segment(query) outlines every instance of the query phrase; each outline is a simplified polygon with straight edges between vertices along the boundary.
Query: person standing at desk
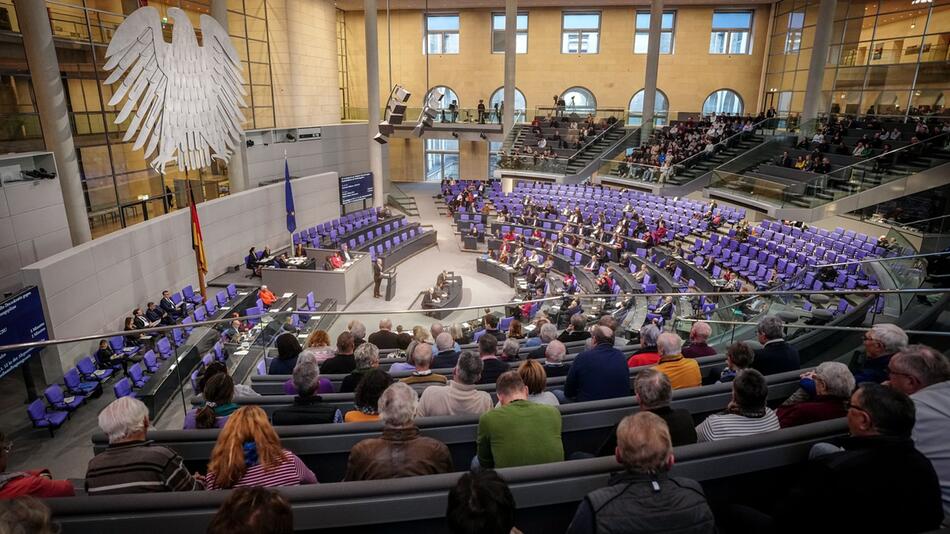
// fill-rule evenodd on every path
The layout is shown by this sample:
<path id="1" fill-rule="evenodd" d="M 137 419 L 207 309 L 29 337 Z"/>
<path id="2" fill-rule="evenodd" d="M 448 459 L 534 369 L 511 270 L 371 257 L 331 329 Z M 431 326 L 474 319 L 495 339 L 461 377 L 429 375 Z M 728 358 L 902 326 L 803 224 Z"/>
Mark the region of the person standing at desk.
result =
<path id="1" fill-rule="evenodd" d="M 383 267 L 382 258 L 377 257 L 373 262 L 374 296 L 373 294 L 374 298 L 381 298 L 380 288 L 382 280 Z"/>

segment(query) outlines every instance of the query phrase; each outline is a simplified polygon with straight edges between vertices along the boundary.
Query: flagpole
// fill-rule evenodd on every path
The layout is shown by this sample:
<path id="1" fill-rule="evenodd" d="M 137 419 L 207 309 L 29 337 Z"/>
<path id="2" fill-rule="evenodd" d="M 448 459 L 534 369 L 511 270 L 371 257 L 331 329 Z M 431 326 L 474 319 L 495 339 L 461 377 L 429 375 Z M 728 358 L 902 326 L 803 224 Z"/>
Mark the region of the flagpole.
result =
<path id="1" fill-rule="evenodd" d="M 195 256 L 197 275 L 198 273 L 198 283 L 201 296 L 205 302 L 207 299 L 207 294 L 204 271 L 201 265 L 200 259 L 196 251 Z M 185 176 L 189 194 L 189 202 L 195 205 L 195 209 L 197 209 L 196 203 L 191 184 L 187 165 L 185 168 Z"/>
<path id="2" fill-rule="evenodd" d="M 290 237 L 289 235 L 290 243 L 290 250 L 289 257 L 296 257 L 295 245 L 293 241 L 293 231 L 289 231 Z M 289 168 L 288 167 L 287 155 L 287 151 L 285 148 L 284 152 L 285 164 L 285 169 Z"/>

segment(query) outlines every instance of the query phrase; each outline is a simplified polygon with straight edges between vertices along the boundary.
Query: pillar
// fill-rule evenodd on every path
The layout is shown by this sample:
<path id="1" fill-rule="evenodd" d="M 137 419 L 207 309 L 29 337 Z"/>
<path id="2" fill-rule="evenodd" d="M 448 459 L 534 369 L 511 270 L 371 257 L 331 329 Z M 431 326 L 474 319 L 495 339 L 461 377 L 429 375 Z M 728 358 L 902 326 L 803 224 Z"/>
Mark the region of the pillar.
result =
<path id="1" fill-rule="evenodd" d="M 16 15 L 20 26 L 25 51 L 33 82 L 33 87 L 46 149 L 54 154 L 72 242 L 74 246 L 89 241 L 91 236 L 75 145 L 72 137 L 64 87 L 61 79 L 59 66 L 45 2 L 34 0 L 16 0 L 15 5 Z"/>
<path id="2" fill-rule="evenodd" d="M 228 162 L 228 168 L 229 190 L 230 194 L 238 193 L 246 189 L 246 184 L 245 153 L 246 148 L 243 137 L 239 136 L 239 143 Z M 221 26 L 227 33 L 229 30 L 229 24 L 227 14 L 227 0 L 212 0 L 211 9 L 211 15 Z M 248 94 L 245 98 L 249 98 Z"/>
<path id="3" fill-rule="evenodd" d="M 370 169 L 373 173 L 374 193 L 374 206 L 381 207 L 385 204 L 384 179 L 384 171 L 382 163 L 382 146 L 372 139 L 378 132 L 378 125 L 381 119 L 380 114 L 380 98 L 378 54 L 377 5 L 377 0 L 364 0 L 365 42 L 367 74 L 368 132 L 367 138 L 369 153 Z"/>
<path id="4" fill-rule="evenodd" d="M 651 0 L 648 49 L 646 61 L 641 131 L 641 142 L 646 142 L 649 138 L 653 131 L 655 100 L 657 84 L 657 76 L 660 48 L 663 5 L 662 0 Z"/>
<path id="5" fill-rule="evenodd" d="M 517 27 L 517 0 L 505 0 L 505 43 L 504 66 L 504 78 L 503 101 L 504 105 L 503 116 L 503 130 L 506 135 L 513 128 L 515 108 L 516 64 L 517 49 L 516 45 Z"/>
<path id="6" fill-rule="evenodd" d="M 821 0 L 819 8 L 812 53 L 809 66 L 802 116 L 802 123 L 816 118 L 821 104 L 823 79 L 824 71 L 833 29 L 836 6 L 836 0 Z"/>

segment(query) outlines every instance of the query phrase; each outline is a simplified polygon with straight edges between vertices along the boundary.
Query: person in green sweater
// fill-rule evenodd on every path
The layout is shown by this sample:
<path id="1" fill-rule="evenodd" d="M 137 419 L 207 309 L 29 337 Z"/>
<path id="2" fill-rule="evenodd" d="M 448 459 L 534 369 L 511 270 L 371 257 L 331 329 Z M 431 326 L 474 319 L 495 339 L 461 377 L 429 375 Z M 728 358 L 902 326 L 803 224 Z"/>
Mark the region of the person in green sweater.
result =
<path id="1" fill-rule="evenodd" d="M 538 404 L 528 401 L 528 389 L 517 371 L 508 371 L 499 376 L 496 385 L 496 391 L 501 406 L 485 413 L 480 417 L 477 435 L 477 461 L 480 469 L 501 468 L 564 461 L 564 454 L 561 433 L 562 424 L 560 412 L 552 406 Z"/>

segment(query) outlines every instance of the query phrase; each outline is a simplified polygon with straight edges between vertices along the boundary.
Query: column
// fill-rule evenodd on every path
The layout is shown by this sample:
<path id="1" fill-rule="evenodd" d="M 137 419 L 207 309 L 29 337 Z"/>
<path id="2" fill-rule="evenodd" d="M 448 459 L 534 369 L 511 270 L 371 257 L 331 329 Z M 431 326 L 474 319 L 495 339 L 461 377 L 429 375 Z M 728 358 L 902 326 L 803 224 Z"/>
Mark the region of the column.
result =
<path id="1" fill-rule="evenodd" d="M 17 0 L 14 5 L 22 34 L 25 51 L 32 78 L 35 97 L 46 148 L 54 154 L 72 242 L 74 246 L 90 240 L 91 236 L 76 151 L 72 137 L 65 94 L 45 2 L 34 0 Z"/>
<path id="2" fill-rule="evenodd" d="M 802 116 L 802 123 L 809 120 L 816 118 L 821 106 L 823 77 L 825 69 L 825 64 L 832 35 L 836 5 L 836 0 L 821 0 L 819 8 L 812 53 L 809 66 Z"/>
<path id="3" fill-rule="evenodd" d="M 641 131 L 641 142 L 646 142 L 651 135 L 653 130 L 655 101 L 657 82 L 657 76 L 660 47 L 663 6 L 662 0 L 651 0 L 648 49 L 646 61 Z"/>
<path id="4" fill-rule="evenodd" d="M 517 51 L 516 46 L 517 24 L 517 0 L 505 0 L 505 44 L 504 67 L 504 78 L 503 101 L 504 105 L 503 116 L 503 130 L 506 135 L 513 128 L 515 107 L 515 95 L 516 59 Z"/>
<path id="5" fill-rule="evenodd" d="M 365 42 L 367 77 L 368 131 L 367 140 L 369 151 L 370 169 L 373 173 L 374 187 L 374 206 L 381 207 L 385 204 L 384 187 L 384 171 L 382 163 L 382 146 L 372 139 L 378 131 L 378 125 L 380 121 L 380 98 L 378 54 L 377 5 L 377 0 L 364 0 Z"/>
<path id="6" fill-rule="evenodd" d="M 245 161 L 244 152 L 247 149 L 242 136 L 239 141 L 239 145 L 235 150 L 228 162 L 229 194 L 237 193 L 246 189 L 246 175 L 244 161 Z M 211 15 L 221 26 L 227 32 L 229 32 L 229 23 L 227 15 L 227 0 L 212 0 L 211 9 Z M 249 99 L 249 94 L 245 96 Z M 252 112 L 248 109 L 248 113 Z"/>

